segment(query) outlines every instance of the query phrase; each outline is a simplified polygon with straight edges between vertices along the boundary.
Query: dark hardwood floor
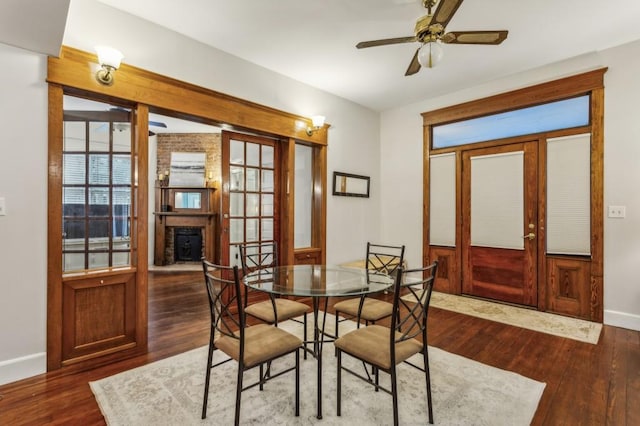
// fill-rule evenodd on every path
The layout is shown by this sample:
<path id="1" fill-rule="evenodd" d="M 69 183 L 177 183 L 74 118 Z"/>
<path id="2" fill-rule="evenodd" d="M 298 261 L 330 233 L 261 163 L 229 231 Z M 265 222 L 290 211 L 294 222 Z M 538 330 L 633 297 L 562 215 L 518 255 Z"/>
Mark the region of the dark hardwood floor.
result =
<path id="1" fill-rule="evenodd" d="M 512 371 L 547 384 L 533 421 L 534 425 L 640 425 L 640 332 L 605 326 L 598 345 L 583 343 L 438 309 L 432 308 L 429 315 L 429 337 L 431 345 L 496 367 Z M 207 344 L 209 331 L 207 305 L 201 273 L 149 273 L 149 352 L 145 355 L 84 371 L 69 368 L 0 386 L 0 425 L 80 424 L 85 425 L 101 425 L 105 423 L 88 384 L 92 381 Z"/>

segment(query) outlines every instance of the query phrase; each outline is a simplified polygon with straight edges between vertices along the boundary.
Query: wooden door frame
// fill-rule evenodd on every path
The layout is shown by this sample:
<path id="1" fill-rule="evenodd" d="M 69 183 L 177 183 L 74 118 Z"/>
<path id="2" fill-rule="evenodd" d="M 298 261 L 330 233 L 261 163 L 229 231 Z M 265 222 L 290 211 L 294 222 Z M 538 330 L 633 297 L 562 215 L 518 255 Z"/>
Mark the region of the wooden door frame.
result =
<path id="1" fill-rule="evenodd" d="M 429 236 L 429 217 L 430 155 L 455 151 L 457 168 L 456 177 L 456 211 L 461 212 L 461 150 L 468 149 L 469 145 L 443 149 L 432 149 L 432 126 L 499 113 L 582 95 L 590 95 L 590 125 L 583 128 L 572 130 L 590 133 L 591 137 L 591 257 L 589 269 L 590 280 L 589 309 L 589 319 L 600 322 L 603 320 L 603 234 L 604 212 L 603 198 L 604 186 L 603 156 L 604 148 L 604 74 L 608 68 L 601 68 L 592 71 L 460 104 L 422 113 L 423 125 L 423 263 L 426 264 L 437 258 L 446 259 L 447 270 L 439 271 L 439 277 L 442 273 L 447 276 L 446 291 L 455 294 L 461 294 L 461 216 L 456 213 L 456 248 L 431 247 Z M 538 243 L 538 310 L 547 311 L 544 240 L 540 239 Z M 540 204 L 538 210 L 539 219 L 543 219 L 545 212 L 544 197 L 546 189 L 543 185 L 538 185 Z M 511 138 L 504 141 L 474 144 L 475 147 L 512 143 L 522 138 Z M 539 151 L 538 159 L 541 163 L 546 160 L 543 144 L 539 144 Z M 536 138 L 546 138 L 549 134 L 525 136 L 529 140 Z M 567 134 L 564 130 L 553 134 L 555 135 Z"/>
<path id="2" fill-rule="evenodd" d="M 144 161 L 139 162 L 147 167 L 148 121 L 149 108 L 181 118 L 196 120 L 219 126 L 223 124 L 232 130 L 245 131 L 274 136 L 283 140 L 297 140 L 317 146 L 323 154 L 319 166 L 326 178 L 326 152 L 329 123 L 309 136 L 305 130 L 312 125 L 310 118 L 289 113 L 167 77 L 125 64 L 118 69 L 113 86 L 104 86 L 96 81 L 95 74 L 98 64 L 96 55 L 63 46 L 59 58 L 48 57 L 47 81 L 49 85 L 49 148 L 48 167 L 49 171 L 48 214 L 47 319 L 47 370 L 61 368 L 62 304 L 60 284 L 62 274 L 60 225 L 62 218 L 61 194 L 62 164 L 60 154 L 55 151 L 62 146 L 63 93 L 106 101 L 112 100 L 135 105 L 136 119 L 135 142 Z M 149 232 L 147 222 L 148 169 L 139 168 L 138 215 L 141 219 L 134 237 L 138 239 L 137 271 L 143 281 L 139 282 L 136 296 L 137 312 L 136 316 L 137 350 L 145 351 L 147 343 L 147 237 Z M 287 214 L 281 226 L 282 233 L 292 230 L 293 214 Z M 113 354 L 86 362 L 109 362 L 122 357 L 122 354 Z M 321 205 L 322 223 L 326 221 L 326 197 Z M 294 170 L 288 162 L 291 156 L 283 156 L 283 168 Z M 325 198 L 327 184 L 325 178 L 319 184 Z M 325 248 L 326 230 L 323 225 L 321 247 Z M 290 199 L 281 204 L 284 208 L 291 208 L 294 202 Z M 294 181 L 293 173 L 287 173 L 287 179 Z M 293 235 L 286 235 L 287 241 L 293 241 Z"/>
<path id="3" fill-rule="evenodd" d="M 476 156 L 493 155 L 486 153 L 500 154 L 518 152 L 523 152 L 523 193 L 525 194 L 523 208 L 524 217 L 522 218 L 523 224 L 522 231 L 523 235 L 528 233 L 525 223 L 532 223 L 536 226 L 532 232 L 536 233 L 536 238 L 530 241 L 524 241 L 524 260 L 523 269 L 531 271 L 527 277 L 528 281 L 523 284 L 531 289 L 528 293 L 531 297 L 529 302 L 524 305 L 537 306 L 538 302 L 537 282 L 538 264 L 537 259 L 539 255 L 539 238 L 537 230 L 539 226 L 538 211 L 539 202 L 538 179 L 536 173 L 539 167 L 537 141 L 520 142 L 492 147 L 476 148 L 472 146 L 462 152 L 462 158 L 462 206 L 460 218 L 462 223 L 462 243 L 461 248 L 462 262 L 460 262 L 461 276 L 461 292 L 464 292 L 465 282 L 471 281 L 471 274 L 469 270 L 471 245 L 470 238 L 471 168 L 466 166 L 465 157 L 471 159 Z M 535 244 L 533 248 L 526 245 Z"/>

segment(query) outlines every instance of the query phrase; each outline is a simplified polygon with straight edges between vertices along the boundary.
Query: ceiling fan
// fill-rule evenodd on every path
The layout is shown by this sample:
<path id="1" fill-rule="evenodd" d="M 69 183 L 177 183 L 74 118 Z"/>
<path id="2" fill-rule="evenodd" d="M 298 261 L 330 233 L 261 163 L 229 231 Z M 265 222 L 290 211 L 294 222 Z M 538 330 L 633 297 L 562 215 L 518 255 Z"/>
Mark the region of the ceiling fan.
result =
<path id="1" fill-rule="evenodd" d="M 461 4 L 463 0 L 421 0 L 428 13 L 417 20 L 413 36 L 367 41 L 361 42 L 356 45 L 357 49 L 386 45 L 407 43 L 416 41 L 422 44 L 416 51 L 406 71 L 405 76 L 413 75 L 419 71 L 421 67 L 433 67 L 442 58 L 443 52 L 441 43 L 452 44 L 473 44 L 496 45 L 502 43 L 507 37 L 509 31 L 503 30 L 461 31 L 445 32 L 445 28 Z M 432 15 L 432 8 L 437 4 L 435 11 Z"/>

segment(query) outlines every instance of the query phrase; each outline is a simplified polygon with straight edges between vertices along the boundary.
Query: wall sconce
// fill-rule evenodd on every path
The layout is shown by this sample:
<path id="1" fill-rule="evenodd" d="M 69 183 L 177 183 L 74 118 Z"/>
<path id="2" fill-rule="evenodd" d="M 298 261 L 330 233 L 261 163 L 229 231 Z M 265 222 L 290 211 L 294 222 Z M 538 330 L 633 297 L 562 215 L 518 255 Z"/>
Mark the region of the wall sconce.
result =
<path id="1" fill-rule="evenodd" d="M 95 48 L 101 68 L 97 71 L 96 76 L 97 81 L 106 86 L 111 86 L 114 81 L 114 73 L 119 67 L 123 56 L 121 52 L 113 48 L 106 46 L 96 46 Z"/>
<path id="2" fill-rule="evenodd" d="M 306 131 L 306 132 L 308 136 L 312 136 L 312 134 L 320 129 L 324 126 L 325 118 L 324 116 L 317 115 L 311 117 L 312 125 L 312 127 L 308 127 Z"/>

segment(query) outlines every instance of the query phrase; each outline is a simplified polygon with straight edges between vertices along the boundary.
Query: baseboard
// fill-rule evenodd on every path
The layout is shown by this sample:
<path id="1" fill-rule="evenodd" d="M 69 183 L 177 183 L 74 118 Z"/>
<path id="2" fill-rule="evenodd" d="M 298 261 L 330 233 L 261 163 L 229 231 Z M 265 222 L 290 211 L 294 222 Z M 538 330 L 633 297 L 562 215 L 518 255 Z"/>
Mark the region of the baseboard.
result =
<path id="1" fill-rule="evenodd" d="M 33 376 L 47 372 L 46 371 L 46 353 L 42 352 L 29 355 L 4 361 L 0 361 L 0 385 L 5 384 Z"/>
<path id="2" fill-rule="evenodd" d="M 623 312 L 608 310 L 604 310 L 604 324 L 623 328 L 638 331 L 640 331 L 640 315 L 636 315 Z"/>

